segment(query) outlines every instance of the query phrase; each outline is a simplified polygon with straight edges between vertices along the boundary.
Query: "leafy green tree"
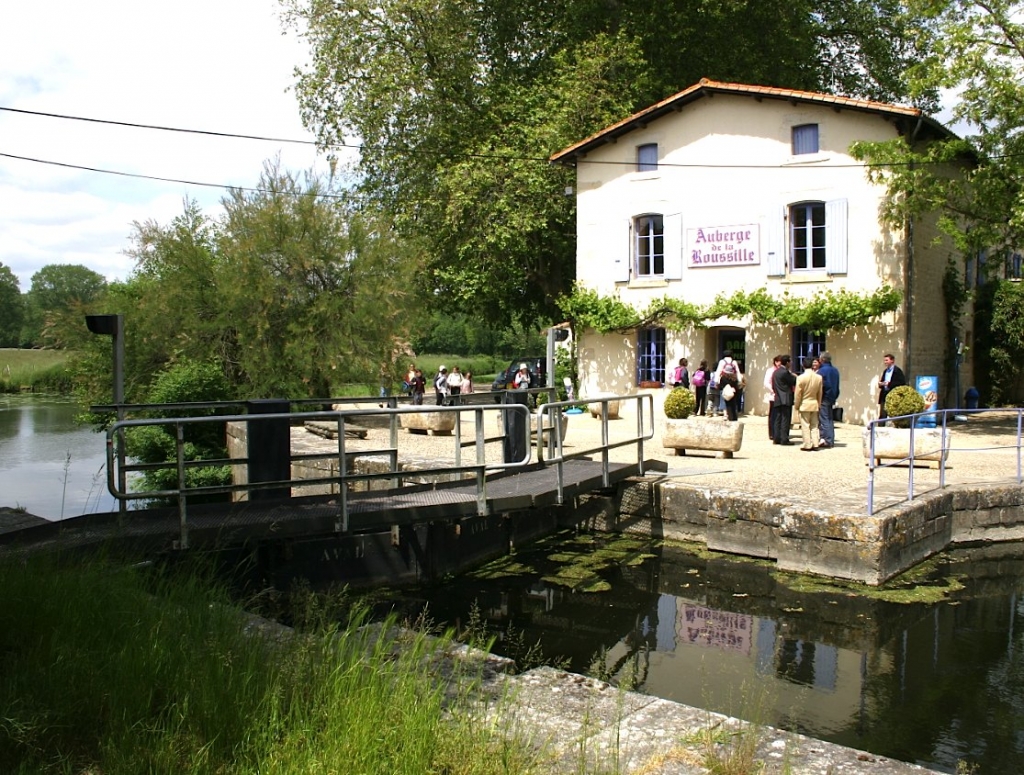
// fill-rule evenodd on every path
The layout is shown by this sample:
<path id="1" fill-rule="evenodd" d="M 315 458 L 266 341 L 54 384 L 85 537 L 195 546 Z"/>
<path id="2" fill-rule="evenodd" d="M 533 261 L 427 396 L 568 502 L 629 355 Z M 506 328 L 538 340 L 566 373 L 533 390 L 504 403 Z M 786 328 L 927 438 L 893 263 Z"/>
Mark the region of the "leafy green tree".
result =
<path id="1" fill-rule="evenodd" d="M 64 338 L 63 333 L 69 314 L 77 319 L 85 308 L 104 294 L 108 282 L 103 276 L 83 265 L 61 264 L 50 264 L 42 268 L 32 276 L 30 289 L 26 295 L 26 313 L 21 335 L 23 342 L 28 344 L 62 346 Z"/>
<path id="2" fill-rule="evenodd" d="M 16 346 L 20 343 L 19 338 L 24 312 L 24 304 L 17 277 L 10 268 L 0 263 L 0 347 L 11 347 Z"/>
<path id="3" fill-rule="evenodd" d="M 942 88 L 955 97 L 952 120 L 966 125 L 968 136 L 912 146 L 907 137 L 884 144 L 859 144 L 854 153 L 871 163 L 871 176 L 887 185 L 890 195 L 886 214 L 895 222 L 924 213 L 939 213 L 939 226 L 965 258 L 985 257 L 984 268 L 997 283 L 1004 270 L 1005 261 L 1024 244 L 1024 137 L 1018 128 L 1024 123 L 1024 83 L 1019 76 L 1024 66 L 1024 4 L 1009 0 L 907 0 L 907 13 L 921 20 L 916 29 L 918 48 L 929 53 L 907 72 L 912 96 L 916 98 Z M 978 380 L 985 400 L 1010 400 L 1009 388 L 1016 380 L 1022 359 L 1011 357 L 1014 328 L 1009 322 L 1024 317 L 1024 312 L 1013 308 L 1024 300 L 1014 292 L 1000 293 L 998 287 L 979 304 L 975 330 L 976 361 L 990 371 L 990 379 Z M 994 387 L 992 397 L 983 394 L 989 384 Z"/>
<path id="4" fill-rule="evenodd" d="M 110 284 L 102 308 L 124 314 L 125 396 L 129 403 L 145 402 L 157 375 L 179 362 L 218 363 L 236 398 L 329 397 L 334 386 L 353 380 L 374 387 L 382 377 L 396 374 L 416 311 L 406 293 L 421 259 L 409 242 L 400 239 L 388 220 L 354 212 L 343 194 L 313 177 L 301 183 L 294 176 L 268 164 L 257 192 L 233 191 L 224 201 L 225 215 L 216 221 L 203 214 L 194 202 L 186 202 L 183 213 L 166 226 L 151 222 L 136 224 L 130 252 L 137 266 L 127 281 Z M 82 399 L 90 404 L 110 401 L 110 338 L 82 336 L 74 367 Z"/>
<path id="5" fill-rule="evenodd" d="M 327 150 L 359 139 L 362 149 L 354 170 L 364 205 L 395 213 L 397 229 L 426 243 L 428 260 L 419 278 L 422 296 L 449 308 L 520 321 L 557 317 L 556 299 L 572 287 L 575 258 L 575 200 L 563 192 L 574 183 L 571 170 L 553 169 L 545 160 L 552 153 L 705 76 L 810 89 L 836 89 L 861 96 L 895 99 L 901 95 L 900 70 L 916 55 L 896 0 L 803 0 L 724 3 L 719 1 L 610 3 L 605 0 L 486 0 L 476 3 L 447 0 L 283 0 L 291 22 L 311 44 L 311 64 L 299 73 L 297 88 L 302 117 Z"/>
<path id="6" fill-rule="evenodd" d="M 145 403 L 171 403 L 219 401 L 232 399 L 230 386 L 218 364 L 181 360 L 157 375 Z M 126 450 L 129 456 L 142 463 L 162 463 L 176 460 L 176 435 L 172 425 L 131 427 L 126 435 Z M 186 461 L 226 459 L 227 449 L 224 423 L 202 423 L 186 426 L 183 452 Z M 186 485 L 190 487 L 213 486 L 231 483 L 230 466 L 210 466 L 185 470 Z M 178 478 L 176 466 L 144 471 L 137 489 L 145 491 L 176 489 Z M 153 413 L 157 417 L 183 417 L 181 410 Z M 196 410 L 186 416 L 208 416 L 215 413 L 212 409 Z M 225 494 L 199 498 L 196 502 L 228 499 Z"/>
<path id="7" fill-rule="evenodd" d="M 223 264 L 219 285 L 223 326 L 230 326 L 236 342 L 236 369 L 253 396 L 330 396 L 332 385 L 347 381 L 374 385 L 384 376 L 391 383 L 402 367 L 395 362 L 404 357 L 410 324 L 416 312 L 406 293 L 421 261 L 416 249 L 399 238 L 387 219 L 353 211 L 343 195 L 312 176 L 301 185 L 294 176 L 268 164 L 256 192 L 233 191 L 225 202 L 226 214 L 219 250 Z"/>

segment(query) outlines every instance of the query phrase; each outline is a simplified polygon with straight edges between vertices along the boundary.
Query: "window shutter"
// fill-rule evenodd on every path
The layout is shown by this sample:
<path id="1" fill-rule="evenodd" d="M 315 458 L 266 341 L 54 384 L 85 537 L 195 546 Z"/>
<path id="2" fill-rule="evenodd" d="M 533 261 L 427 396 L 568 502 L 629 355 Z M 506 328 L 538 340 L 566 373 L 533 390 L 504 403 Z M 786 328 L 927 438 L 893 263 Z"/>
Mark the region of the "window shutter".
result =
<path id="1" fill-rule="evenodd" d="M 840 199 L 826 202 L 826 271 L 831 275 L 848 273 L 848 200 Z"/>
<path id="2" fill-rule="evenodd" d="M 785 218 L 786 210 L 783 206 L 781 210 L 774 210 L 767 223 L 766 236 L 767 276 L 772 277 L 784 277 L 786 273 L 786 262 L 784 231 L 786 222 Z"/>
<path id="3" fill-rule="evenodd" d="M 631 218 L 627 223 L 626 236 L 627 234 L 627 243 L 624 250 L 616 250 L 613 261 L 613 276 L 612 278 L 614 282 L 629 282 L 630 278 L 630 271 L 634 247 L 634 226 Z"/>
<path id="4" fill-rule="evenodd" d="M 664 242 L 664 266 L 666 280 L 681 280 L 683 267 L 682 242 L 682 216 L 680 212 L 663 216 Z"/>

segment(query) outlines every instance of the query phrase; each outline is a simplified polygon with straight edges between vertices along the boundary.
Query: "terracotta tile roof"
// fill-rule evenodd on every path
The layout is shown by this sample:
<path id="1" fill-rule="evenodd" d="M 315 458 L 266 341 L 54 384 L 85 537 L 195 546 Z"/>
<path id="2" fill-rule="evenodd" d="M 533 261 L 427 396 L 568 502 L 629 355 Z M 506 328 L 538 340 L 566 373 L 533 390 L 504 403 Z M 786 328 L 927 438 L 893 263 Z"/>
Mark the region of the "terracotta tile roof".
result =
<path id="1" fill-rule="evenodd" d="M 792 89 L 725 82 L 703 79 L 697 83 L 680 92 L 642 110 L 552 155 L 549 161 L 565 163 L 585 154 L 593 148 L 618 138 L 653 121 L 670 112 L 681 110 L 686 105 L 697 100 L 717 93 L 750 96 L 756 99 L 772 99 L 828 105 L 836 109 L 863 111 L 923 121 L 932 131 L 942 136 L 953 136 L 949 130 L 917 108 L 897 105 L 856 98 Z"/>

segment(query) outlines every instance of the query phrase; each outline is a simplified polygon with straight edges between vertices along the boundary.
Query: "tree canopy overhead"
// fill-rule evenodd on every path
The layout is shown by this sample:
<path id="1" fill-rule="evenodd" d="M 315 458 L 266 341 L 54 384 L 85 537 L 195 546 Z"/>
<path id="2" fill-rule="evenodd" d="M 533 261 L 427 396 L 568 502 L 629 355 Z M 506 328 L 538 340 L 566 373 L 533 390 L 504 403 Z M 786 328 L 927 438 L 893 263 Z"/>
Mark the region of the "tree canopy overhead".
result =
<path id="1" fill-rule="evenodd" d="M 297 93 L 303 120 L 326 150 L 357 142 L 361 148 L 354 170 L 362 199 L 395 214 L 397 229 L 424 239 L 429 259 L 419 278 L 423 295 L 449 307 L 513 320 L 556 315 L 555 299 L 570 290 L 574 278 L 575 198 L 564 193 L 574 182 L 571 171 L 549 166 L 545 160 L 552 153 L 704 77 L 840 93 L 892 101 L 902 98 L 900 72 L 918 57 L 897 0 L 775 0 L 678 2 L 577 0 L 282 0 L 290 23 L 310 44 L 310 64 L 297 72 Z"/>

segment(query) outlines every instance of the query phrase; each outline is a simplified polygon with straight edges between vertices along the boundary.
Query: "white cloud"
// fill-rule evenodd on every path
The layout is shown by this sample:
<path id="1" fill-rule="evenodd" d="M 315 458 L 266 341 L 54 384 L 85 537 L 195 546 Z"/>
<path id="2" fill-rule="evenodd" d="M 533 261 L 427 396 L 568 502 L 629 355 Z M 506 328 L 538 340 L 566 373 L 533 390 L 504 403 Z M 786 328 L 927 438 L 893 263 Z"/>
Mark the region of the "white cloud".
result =
<path id="1" fill-rule="evenodd" d="M 286 90 L 293 84 L 293 69 L 305 59 L 302 44 L 293 34 L 283 36 L 277 0 L 181 0 L 168 4 L 139 3 L 135 0 L 54 0 L 9 4 L 0 27 L 0 106 L 125 122 L 292 139 L 313 139 L 301 126 L 294 95 Z M 218 212 L 223 189 L 135 179 L 0 157 L 0 261 L 17 274 L 23 291 L 29 290 L 31 274 L 50 263 L 81 263 L 113 279 L 125 278 L 133 266 L 124 254 L 133 221 L 155 220 L 165 223 L 181 212 L 183 199 L 194 198 L 212 214 Z M 326 169 L 313 147 L 126 128 L 0 111 L 0 153 L 130 173 L 200 182 L 248 186 L 256 184 L 264 161 L 278 155 L 287 170 Z"/>

